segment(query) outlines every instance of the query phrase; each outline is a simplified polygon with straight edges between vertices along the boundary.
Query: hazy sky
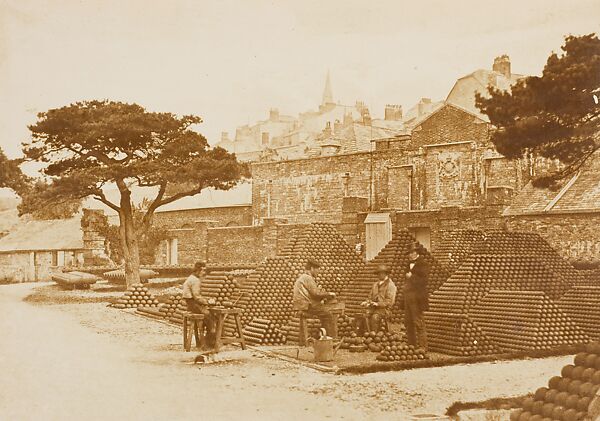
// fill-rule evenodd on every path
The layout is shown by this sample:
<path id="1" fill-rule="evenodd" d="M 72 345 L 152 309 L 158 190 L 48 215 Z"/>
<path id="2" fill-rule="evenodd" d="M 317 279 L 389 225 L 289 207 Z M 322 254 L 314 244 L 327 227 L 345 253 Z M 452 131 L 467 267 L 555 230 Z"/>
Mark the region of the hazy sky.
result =
<path id="1" fill-rule="evenodd" d="M 233 132 L 238 125 L 267 117 L 269 107 L 278 107 L 282 113 L 293 114 L 318 107 L 327 70 L 331 71 L 334 98 L 352 105 L 358 98 L 368 103 L 373 116 L 382 116 L 385 103 L 402 104 L 406 109 L 422 97 L 444 99 L 456 79 L 479 68 L 490 68 L 495 55 L 510 54 L 514 73 L 539 74 L 550 51 L 559 49 L 565 34 L 600 32 L 600 0 L 454 1 L 275 1 L 247 0 L 230 1 L 140 0 L 0 0 L 0 146 L 12 157 L 19 156 L 20 142 L 28 138 L 27 125 L 35 121 L 35 113 L 81 100 L 105 98 L 138 103 L 151 110 L 200 115 L 204 120 L 200 130 L 214 144 L 222 131 Z"/>

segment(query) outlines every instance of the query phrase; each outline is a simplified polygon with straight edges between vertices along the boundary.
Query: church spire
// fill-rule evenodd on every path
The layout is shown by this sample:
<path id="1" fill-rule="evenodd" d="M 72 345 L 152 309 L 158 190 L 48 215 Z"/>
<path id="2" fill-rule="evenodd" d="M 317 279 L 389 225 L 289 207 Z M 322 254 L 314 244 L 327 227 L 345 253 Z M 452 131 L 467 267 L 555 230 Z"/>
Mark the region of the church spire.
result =
<path id="1" fill-rule="evenodd" d="M 325 87 L 323 92 L 322 103 L 321 105 L 334 104 L 332 89 L 331 87 L 330 74 L 328 70 L 326 80 Z"/>

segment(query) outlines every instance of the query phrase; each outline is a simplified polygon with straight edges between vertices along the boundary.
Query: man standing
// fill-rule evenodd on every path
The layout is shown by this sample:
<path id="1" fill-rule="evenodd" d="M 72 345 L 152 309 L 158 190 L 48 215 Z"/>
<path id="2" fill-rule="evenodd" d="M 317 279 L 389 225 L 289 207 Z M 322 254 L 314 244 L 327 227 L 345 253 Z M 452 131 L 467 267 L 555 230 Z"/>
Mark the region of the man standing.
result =
<path id="1" fill-rule="evenodd" d="M 381 326 L 381 320 L 384 318 L 390 319 L 391 313 L 395 300 L 397 289 L 395 285 L 389 276 L 390 270 L 388 266 L 384 265 L 379 265 L 376 271 L 378 277 L 378 281 L 374 283 L 370 293 L 369 299 L 361 304 L 364 308 L 366 306 L 365 319 L 368 320 L 370 330 L 378 332 Z"/>
<path id="2" fill-rule="evenodd" d="M 406 280 L 404 288 L 404 321 L 408 343 L 419 348 L 427 349 L 427 339 L 423 312 L 429 309 L 427 283 L 430 270 L 429 264 L 419 252 L 415 244 L 409 250 L 409 262 L 406 268 L 405 274 Z"/>
<path id="3" fill-rule="evenodd" d="M 313 259 L 309 259 L 306 264 L 304 273 L 300 274 L 295 283 L 293 291 L 293 306 L 296 311 L 305 311 L 311 315 L 320 319 L 321 325 L 329 336 L 336 337 L 337 333 L 336 325 L 332 314 L 323 303 L 336 297 L 334 293 L 327 292 L 317 285 L 315 280 L 320 268 L 320 264 Z"/>
<path id="4" fill-rule="evenodd" d="M 186 301 L 187 309 L 192 313 L 204 315 L 204 325 L 207 330 L 207 341 L 208 345 L 212 345 L 214 342 L 214 324 L 209 311 L 209 306 L 217 304 L 213 298 L 206 298 L 201 295 L 201 280 L 205 277 L 205 262 L 196 262 L 192 273 L 185 281 L 182 288 L 183 288 L 182 298 Z"/>

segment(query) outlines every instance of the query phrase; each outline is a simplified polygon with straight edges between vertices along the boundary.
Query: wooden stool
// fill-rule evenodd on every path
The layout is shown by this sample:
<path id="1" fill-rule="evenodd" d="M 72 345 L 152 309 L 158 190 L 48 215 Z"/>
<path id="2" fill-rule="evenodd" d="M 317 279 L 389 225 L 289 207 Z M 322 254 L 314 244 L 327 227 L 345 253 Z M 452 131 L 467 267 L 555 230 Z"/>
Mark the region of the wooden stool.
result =
<path id="1" fill-rule="evenodd" d="M 364 326 L 367 332 L 369 332 L 373 329 L 371 329 L 369 317 L 363 314 L 364 315 L 356 316 L 356 320 L 359 321 L 359 320 L 363 320 Z M 389 331 L 388 318 L 386 317 L 381 317 L 380 322 L 380 329 L 382 330 Z"/>
<path id="2" fill-rule="evenodd" d="M 241 309 L 233 308 L 213 307 L 209 309 L 215 322 L 216 327 L 215 338 L 214 352 L 218 352 L 222 345 L 234 343 L 239 343 L 244 351 L 246 349 L 244 337 L 242 331 L 242 326 L 240 318 Z M 238 336 L 228 337 L 224 336 L 224 331 L 223 331 L 225 320 L 229 315 L 233 315 L 235 322 L 235 330 Z"/>
<path id="3" fill-rule="evenodd" d="M 308 319 L 318 318 L 310 312 L 306 310 L 302 310 L 298 312 L 299 322 L 299 346 L 306 346 L 307 341 L 308 337 L 307 320 Z M 332 315 L 333 321 L 334 332 L 327 332 L 334 338 L 338 338 L 337 329 L 337 320 L 339 316 L 344 314 L 345 308 L 343 305 L 337 305 L 330 309 L 329 309 Z"/>
<path id="4" fill-rule="evenodd" d="M 190 352 L 192 339 L 192 334 L 194 335 L 197 348 L 204 345 L 204 320 L 205 316 L 203 314 L 199 314 L 188 312 L 183 312 L 183 347 L 186 352 Z"/>

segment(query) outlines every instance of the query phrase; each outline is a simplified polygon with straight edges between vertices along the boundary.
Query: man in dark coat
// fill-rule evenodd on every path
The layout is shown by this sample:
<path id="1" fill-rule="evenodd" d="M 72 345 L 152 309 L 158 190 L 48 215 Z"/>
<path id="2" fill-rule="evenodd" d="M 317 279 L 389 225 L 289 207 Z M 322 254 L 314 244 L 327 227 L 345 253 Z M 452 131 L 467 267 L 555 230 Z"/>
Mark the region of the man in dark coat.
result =
<path id="1" fill-rule="evenodd" d="M 404 303 L 404 321 L 408 343 L 416 347 L 427 349 L 427 339 L 423 312 L 429 309 L 427 284 L 430 270 L 430 265 L 420 253 L 415 244 L 409 250 L 409 262 L 405 270 Z"/>

